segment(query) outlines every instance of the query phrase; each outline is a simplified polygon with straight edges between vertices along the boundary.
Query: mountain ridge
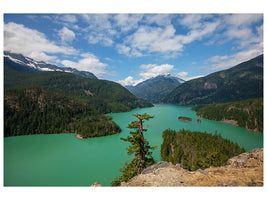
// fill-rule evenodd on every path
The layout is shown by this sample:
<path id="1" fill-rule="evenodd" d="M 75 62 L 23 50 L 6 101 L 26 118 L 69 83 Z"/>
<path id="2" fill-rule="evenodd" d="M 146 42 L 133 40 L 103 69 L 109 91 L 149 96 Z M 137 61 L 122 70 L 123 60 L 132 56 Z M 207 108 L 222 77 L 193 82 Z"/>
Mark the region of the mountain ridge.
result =
<path id="1" fill-rule="evenodd" d="M 69 97 L 81 100 L 92 105 L 97 111 L 101 113 L 118 112 L 122 112 L 129 111 L 134 108 L 149 107 L 153 106 L 152 104 L 146 101 L 140 99 L 131 94 L 127 89 L 123 87 L 119 84 L 111 81 L 95 79 L 91 78 L 87 78 L 71 73 L 51 71 L 47 71 L 32 73 L 27 72 L 23 71 L 19 71 L 4 64 L 4 89 L 20 89 L 32 87 L 39 87 L 51 91 L 63 94 Z"/>
<path id="2" fill-rule="evenodd" d="M 125 86 L 128 90 L 136 96 L 150 102 L 156 102 L 169 93 L 175 88 L 182 83 L 186 82 L 185 81 L 179 78 L 171 76 L 170 74 L 166 75 L 159 75 L 146 80 L 140 83 L 135 86 Z"/>
<path id="3" fill-rule="evenodd" d="M 248 99 L 253 98 L 263 97 L 263 54 L 248 61 L 239 64 L 229 69 L 224 70 L 213 73 L 204 77 L 188 81 L 182 84 L 176 88 L 169 94 L 164 97 L 159 101 L 162 103 L 171 103 L 183 105 L 210 104 L 208 103 L 222 103 L 234 101 L 239 101 Z"/>
<path id="4" fill-rule="evenodd" d="M 75 74 L 84 77 L 97 79 L 97 78 L 93 73 L 85 71 L 80 71 L 74 68 L 66 67 L 59 67 L 56 65 L 47 63 L 43 61 L 37 61 L 31 58 L 25 56 L 21 54 L 13 53 L 8 51 L 4 51 L 4 61 L 5 65 L 9 65 L 12 68 L 21 71 L 31 72 L 32 73 L 46 71 L 54 71 L 67 72 Z"/>

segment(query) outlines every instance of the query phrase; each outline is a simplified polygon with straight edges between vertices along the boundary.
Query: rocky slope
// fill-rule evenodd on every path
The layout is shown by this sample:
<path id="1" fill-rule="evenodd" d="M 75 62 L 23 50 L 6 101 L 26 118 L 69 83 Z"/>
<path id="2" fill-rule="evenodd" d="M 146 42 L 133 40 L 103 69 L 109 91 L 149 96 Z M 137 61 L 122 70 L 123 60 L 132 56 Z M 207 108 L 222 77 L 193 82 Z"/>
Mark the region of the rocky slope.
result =
<path id="1" fill-rule="evenodd" d="M 126 183 L 122 183 L 122 186 L 188 186 L 263 186 L 263 148 L 261 149 L 255 149 L 250 152 L 243 153 L 238 156 L 229 159 L 226 166 L 218 167 L 211 167 L 204 170 L 197 170 L 193 172 L 188 171 L 182 168 L 178 165 L 174 165 L 170 163 L 166 162 L 160 162 L 150 167 L 145 169 L 140 175 L 136 176 Z"/>

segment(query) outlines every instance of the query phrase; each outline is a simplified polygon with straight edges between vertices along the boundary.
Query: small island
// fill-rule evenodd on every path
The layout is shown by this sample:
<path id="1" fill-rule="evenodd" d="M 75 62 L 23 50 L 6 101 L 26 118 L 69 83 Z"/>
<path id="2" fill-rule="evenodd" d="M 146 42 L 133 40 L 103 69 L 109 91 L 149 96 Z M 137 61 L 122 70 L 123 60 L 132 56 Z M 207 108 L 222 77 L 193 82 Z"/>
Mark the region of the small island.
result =
<path id="1" fill-rule="evenodd" d="M 195 120 L 199 123 L 201 123 L 201 120 L 199 119 Z"/>
<path id="2" fill-rule="evenodd" d="M 191 123 L 192 119 L 192 118 L 181 116 L 180 117 L 179 115 L 178 120 L 184 121 L 188 121 L 189 122 L 190 121 Z"/>

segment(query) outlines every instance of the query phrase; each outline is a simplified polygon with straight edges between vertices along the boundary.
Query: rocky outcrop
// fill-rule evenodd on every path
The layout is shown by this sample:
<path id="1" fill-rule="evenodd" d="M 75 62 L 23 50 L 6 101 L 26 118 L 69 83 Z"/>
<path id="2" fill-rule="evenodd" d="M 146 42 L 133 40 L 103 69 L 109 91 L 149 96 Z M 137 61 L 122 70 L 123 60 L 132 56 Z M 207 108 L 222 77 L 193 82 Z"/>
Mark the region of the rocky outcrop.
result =
<path id="1" fill-rule="evenodd" d="M 126 183 L 122 183 L 122 186 L 263 186 L 263 148 L 261 149 L 255 149 L 250 152 L 243 153 L 238 156 L 229 159 L 226 166 L 218 167 L 211 167 L 204 170 L 199 169 L 193 172 L 188 171 L 182 168 L 178 165 L 174 165 L 170 163 L 166 162 L 160 162 L 150 167 L 145 169 L 142 174 L 136 176 Z"/>
<path id="2" fill-rule="evenodd" d="M 240 168 L 245 167 L 249 168 L 261 166 L 263 165 L 263 149 L 255 149 L 248 153 L 243 153 L 237 156 L 232 158 L 227 161 L 227 166 L 238 167 Z"/>
<path id="3" fill-rule="evenodd" d="M 102 187 L 102 185 L 98 182 L 96 182 L 89 187 Z"/>

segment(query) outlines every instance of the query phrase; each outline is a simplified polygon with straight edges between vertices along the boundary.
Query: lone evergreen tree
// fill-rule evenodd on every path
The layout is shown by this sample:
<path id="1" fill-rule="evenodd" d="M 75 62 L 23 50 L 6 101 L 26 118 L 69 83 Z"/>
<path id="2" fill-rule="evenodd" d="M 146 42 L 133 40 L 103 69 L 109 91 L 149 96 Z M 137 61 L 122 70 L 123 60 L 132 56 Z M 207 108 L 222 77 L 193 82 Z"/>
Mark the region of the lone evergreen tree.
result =
<path id="1" fill-rule="evenodd" d="M 126 163 L 126 165 L 120 170 L 123 174 L 119 178 L 119 179 L 116 178 L 111 184 L 112 186 L 116 186 L 120 185 L 122 181 L 126 182 L 130 180 L 130 179 L 138 174 L 139 174 L 147 167 L 155 163 L 154 159 L 153 159 L 151 150 L 157 147 L 155 146 L 151 147 L 149 146 L 149 142 L 144 138 L 143 133 L 148 129 L 144 129 L 143 126 L 144 120 L 149 120 L 150 118 L 154 118 L 154 116 L 152 116 L 146 113 L 142 114 L 132 114 L 139 120 L 135 121 L 132 121 L 128 126 L 128 128 L 133 129 L 135 130 L 130 132 L 131 136 L 127 136 L 127 138 L 121 138 L 121 140 L 126 141 L 131 143 L 131 144 L 127 149 L 128 156 L 134 154 L 134 156 L 130 163 Z"/>

